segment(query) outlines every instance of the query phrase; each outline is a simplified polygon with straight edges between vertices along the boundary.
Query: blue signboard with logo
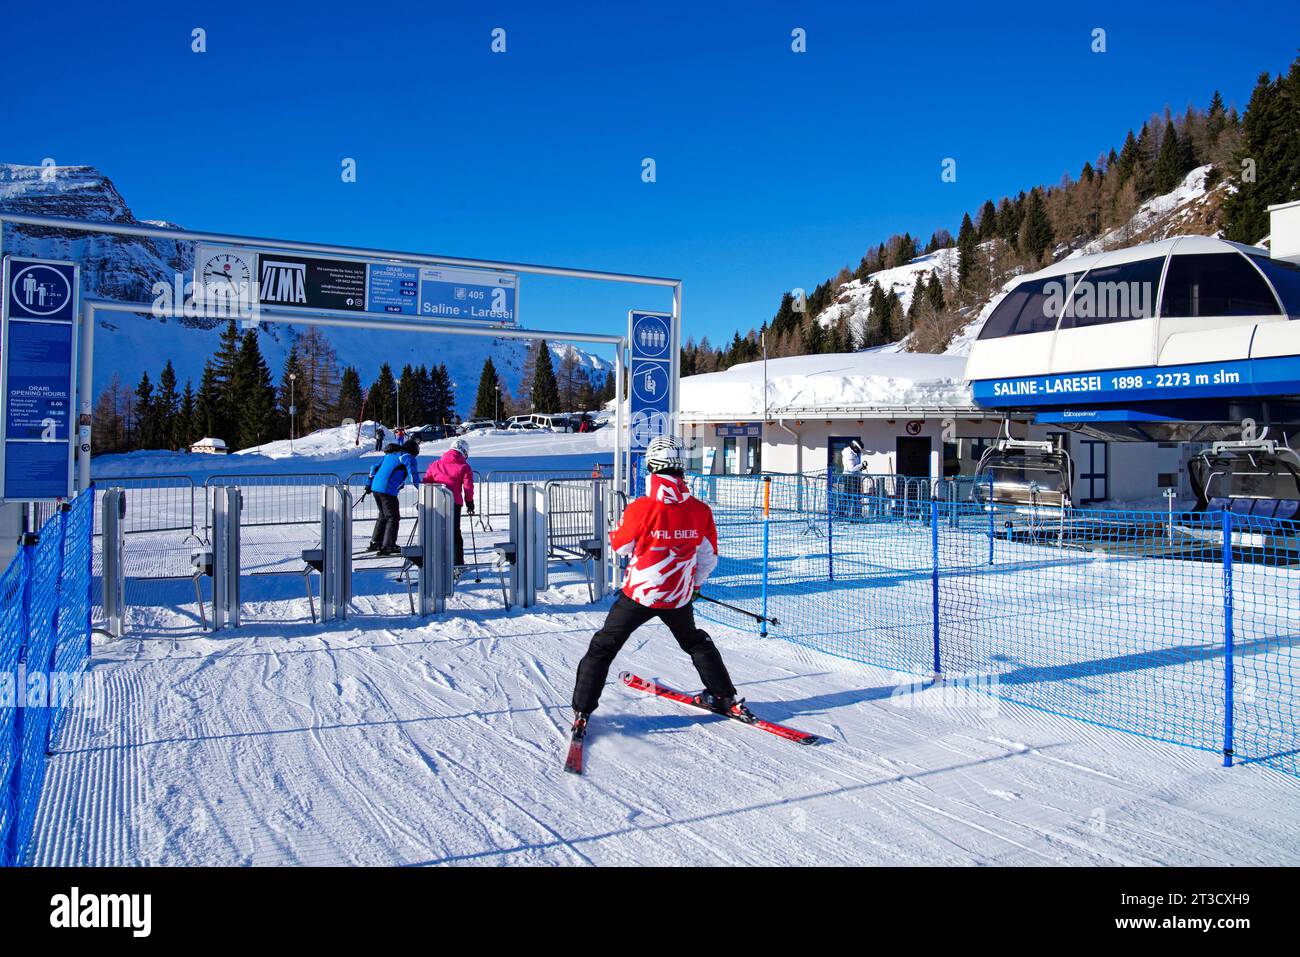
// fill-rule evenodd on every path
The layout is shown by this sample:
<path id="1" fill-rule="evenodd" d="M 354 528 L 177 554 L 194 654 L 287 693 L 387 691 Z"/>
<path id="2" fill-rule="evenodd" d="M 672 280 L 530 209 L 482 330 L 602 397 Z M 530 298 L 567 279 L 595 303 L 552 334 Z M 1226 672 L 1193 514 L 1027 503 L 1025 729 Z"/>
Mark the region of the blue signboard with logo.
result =
<path id="1" fill-rule="evenodd" d="M 672 356 L 675 339 L 673 332 L 673 317 L 667 314 L 631 311 L 629 315 L 629 341 L 631 346 L 629 376 L 630 411 L 629 432 L 629 447 L 634 452 L 643 452 L 650 440 L 659 435 L 673 433 L 672 413 L 676 410 L 676 391 Z"/>
<path id="2" fill-rule="evenodd" d="M 1285 356 L 1156 367 L 1147 367 L 974 381 L 971 390 L 975 403 L 984 408 L 1026 409 L 1099 404 L 1131 405 L 1136 402 L 1234 397 L 1300 395 L 1300 357 Z"/>
<path id="3" fill-rule="evenodd" d="M 368 311 L 372 312 L 408 316 L 416 316 L 419 312 L 419 268 L 415 266 L 371 263 L 368 267 L 366 300 Z"/>
<path id="4" fill-rule="evenodd" d="M 4 292 L 0 317 L 0 499 L 11 501 L 40 501 L 69 498 L 72 492 L 79 269 L 75 263 L 6 256 L 3 265 Z"/>
<path id="5" fill-rule="evenodd" d="M 510 325 L 518 323 L 518 279 L 516 274 L 447 267 L 419 267 L 418 315 L 422 318 L 456 321 L 471 321 Z"/>

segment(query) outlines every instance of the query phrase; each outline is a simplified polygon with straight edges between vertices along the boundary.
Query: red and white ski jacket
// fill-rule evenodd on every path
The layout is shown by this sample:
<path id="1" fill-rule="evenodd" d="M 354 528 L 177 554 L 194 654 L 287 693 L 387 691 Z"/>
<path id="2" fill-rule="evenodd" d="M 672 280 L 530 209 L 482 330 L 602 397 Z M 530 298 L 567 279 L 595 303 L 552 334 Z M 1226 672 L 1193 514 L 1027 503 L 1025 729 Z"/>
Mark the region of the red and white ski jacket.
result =
<path id="1" fill-rule="evenodd" d="M 684 480 L 665 475 L 650 475 L 649 493 L 629 504 L 618 527 L 610 535 L 611 546 L 621 555 L 631 555 L 622 590 L 631 599 L 644 606 L 654 608 L 681 608 L 691 603 L 695 588 L 702 584 L 718 564 L 717 534 L 711 509 L 704 503 L 692 497 Z"/>

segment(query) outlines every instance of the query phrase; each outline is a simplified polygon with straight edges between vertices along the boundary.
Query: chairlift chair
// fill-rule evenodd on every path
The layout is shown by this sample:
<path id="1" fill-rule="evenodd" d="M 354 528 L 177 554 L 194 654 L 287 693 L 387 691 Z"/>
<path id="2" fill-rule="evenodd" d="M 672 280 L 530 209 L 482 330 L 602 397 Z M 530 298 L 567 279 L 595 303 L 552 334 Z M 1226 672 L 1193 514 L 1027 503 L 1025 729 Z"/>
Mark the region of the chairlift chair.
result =
<path id="1" fill-rule="evenodd" d="M 1009 436 L 1009 423 L 1004 421 L 1002 436 L 983 453 L 977 466 L 972 493 L 974 500 L 990 510 L 1006 511 L 1027 516 L 1031 538 L 1036 539 L 1043 519 L 1056 517 L 1058 543 L 1063 541 L 1065 516 L 1071 505 L 1073 465 L 1069 453 L 1052 442 L 1016 439 Z M 1008 535 L 1015 522 L 1007 520 Z"/>

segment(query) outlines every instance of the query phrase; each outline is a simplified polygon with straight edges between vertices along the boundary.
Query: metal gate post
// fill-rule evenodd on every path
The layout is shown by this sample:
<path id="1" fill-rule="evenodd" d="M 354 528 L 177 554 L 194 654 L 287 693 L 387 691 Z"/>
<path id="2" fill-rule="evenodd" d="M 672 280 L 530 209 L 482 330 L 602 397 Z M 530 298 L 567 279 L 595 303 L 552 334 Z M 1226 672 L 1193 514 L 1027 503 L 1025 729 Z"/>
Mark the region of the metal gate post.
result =
<path id="1" fill-rule="evenodd" d="M 548 586 L 549 553 L 550 531 L 549 506 L 544 484 L 530 484 L 528 487 L 533 509 L 532 532 L 532 542 L 533 558 L 530 564 L 532 579 L 531 590 L 535 604 L 537 592 L 546 590 Z"/>
<path id="2" fill-rule="evenodd" d="M 605 597 L 609 588 L 610 571 L 608 557 L 609 549 L 607 491 L 605 483 L 596 480 L 593 484 L 592 549 L 592 566 L 593 600 L 598 601 Z"/>
<path id="3" fill-rule="evenodd" d="M 447 488 L 434 484 L 420 485 L 420 497 L 418 509 L 419 543 L 418 585 L 420 615 L 438 614 L 445 610 L 446 598 L 452 593 L 454 562 L 454 499 Z"/>
<path id="4" fill-rule="evenodd" d="M 126 512 L 126 499 L 125 490 L 119 487 L 107 489 L 101 498 L 101 521 L 102 529 L 103 571 L 102 575 L 103 601 L 108 630 L 113 637 L 120 638 L 124 633 L 125 602 L 124 547 L 124 520 Z"/>
<path id="5" fill-rule="evenodd" d="M 538 551 L 538 519 L 537 508 L 538 490 L 526 483 L 511 483 L 509 494 L 509 517 L 510 541 L 514 547 L 516 558 L 510 569 L 510 583 L 511 601 L 514 606 L 525 608 L 532 607 L 536 602 Z M 543 576 L 545 569 L 545 532 L 544 527 L 541 538 L 541 563 Z"/>
<path id="6" fill-rule="evenodd" d="M 347 619 L 352 589 L 352 544 L 351 493 L 344 485 L 323 486 L 321 512 L 321 621 Z"/>
<path id="7" fill-rule="evenodd" d="M 242 494 L 237 486 L 212 486 L 210 490 L 210 511 L 212 522 L 213 570 L 213 631 L 227 627 L 238 627 L 240 623 L 240 519 L 242 507 Z"/>

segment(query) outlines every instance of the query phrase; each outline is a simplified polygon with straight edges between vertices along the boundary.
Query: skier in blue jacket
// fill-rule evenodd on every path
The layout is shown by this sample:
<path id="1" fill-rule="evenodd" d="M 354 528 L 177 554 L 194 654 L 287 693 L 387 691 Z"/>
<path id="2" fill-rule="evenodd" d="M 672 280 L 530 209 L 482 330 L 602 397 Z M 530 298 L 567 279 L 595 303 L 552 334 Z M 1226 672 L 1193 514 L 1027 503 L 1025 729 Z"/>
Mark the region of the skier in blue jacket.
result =
<path id="1" fill-rule="evenodd" d="M 409 439 L 404 445 L 391 444 L 386 446 L 384 458 L 370 470 L 370 491 L 375 497 L 379 512 L 366 552 L 377 552 L 382 555 L 401 554 L 396 542 L 400 518 L 398 495 L 404 484 L 418 486 L 420 474 L 416 457 L 419 451 L 419 443 Z"/>

